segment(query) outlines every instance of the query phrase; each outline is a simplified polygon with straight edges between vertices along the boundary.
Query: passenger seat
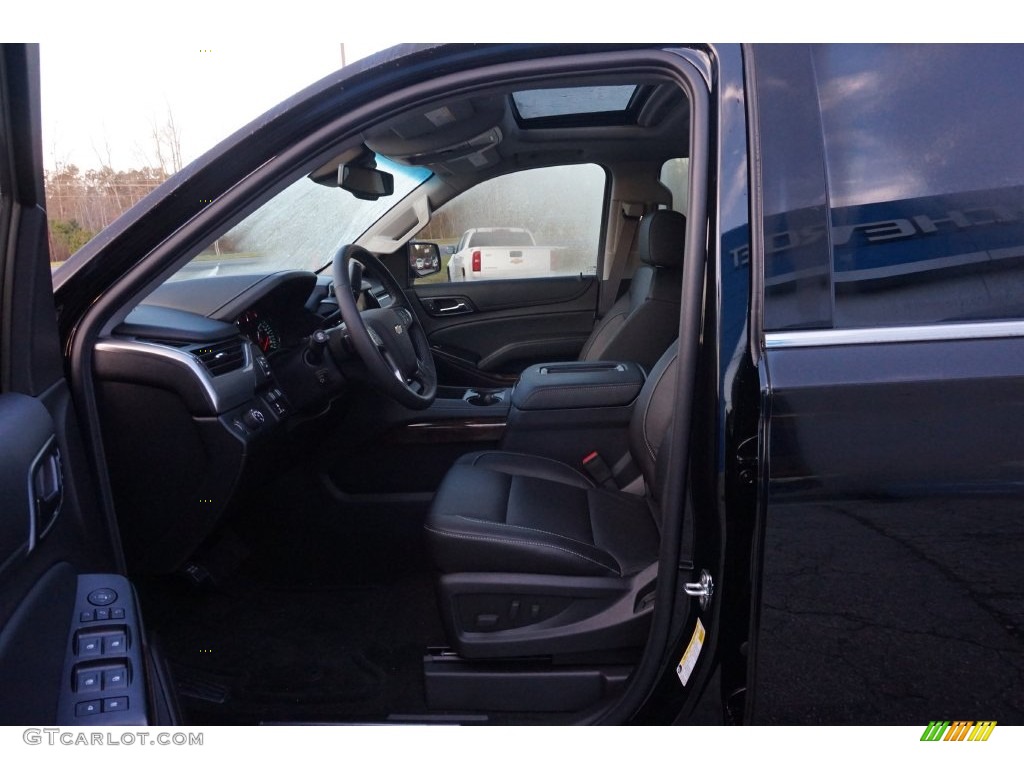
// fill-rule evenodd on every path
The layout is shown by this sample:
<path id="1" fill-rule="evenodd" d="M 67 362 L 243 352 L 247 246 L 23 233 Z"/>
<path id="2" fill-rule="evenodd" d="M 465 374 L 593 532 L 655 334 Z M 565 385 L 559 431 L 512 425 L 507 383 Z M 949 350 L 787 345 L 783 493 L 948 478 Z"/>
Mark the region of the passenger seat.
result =
<path id="1" fill-rule="evenodd" d="M 624 360 L 637 362 L 649 371 L 678 335 L 680 300 L 686 226 L 686 217 L 673 210 L 659 210 L 644 216 L 638 228 L 638 249 L 642 263 L 632 277 L 628 293 L 617 300 L 594 328 L 580 355 L 579 360 Z"/>

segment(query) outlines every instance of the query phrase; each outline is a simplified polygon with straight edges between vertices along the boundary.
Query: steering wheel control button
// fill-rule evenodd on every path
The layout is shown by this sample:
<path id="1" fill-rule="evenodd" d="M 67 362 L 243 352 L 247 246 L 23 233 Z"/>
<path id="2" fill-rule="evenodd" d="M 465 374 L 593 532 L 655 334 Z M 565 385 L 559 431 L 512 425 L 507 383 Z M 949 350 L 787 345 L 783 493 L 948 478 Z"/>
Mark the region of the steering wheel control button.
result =
<path id="1" fill-rule="evenodd" d="M 107 588 L 101 588 L 92 591 L 88 594 L 87 599 L 90 604 L 97 606 L 106 606 L 116 601 L 118 597 L 117 593 L 113 589 Z"/>

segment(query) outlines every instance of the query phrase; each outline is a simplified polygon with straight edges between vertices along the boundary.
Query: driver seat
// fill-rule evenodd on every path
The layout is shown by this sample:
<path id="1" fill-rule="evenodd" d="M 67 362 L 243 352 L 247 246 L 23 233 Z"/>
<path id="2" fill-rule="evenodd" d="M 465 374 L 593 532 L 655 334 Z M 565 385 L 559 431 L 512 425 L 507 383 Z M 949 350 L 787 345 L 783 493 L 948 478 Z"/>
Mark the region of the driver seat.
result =
<path id="1" fill-rule="evenodd" d="M 629 426 L 629 453 L 642 473 L 645 489 L 640 494 L 603 486 L 572 466 L 544 457 L 498 451 L 477 452 L 461 457 L 443 479 L 424 526 L 428 547 L 440 575 L 439 597 L 448 639 L 464 659 L 539 655 L 552 656 L 637 647 L 645 641 L 651 612 L 660 541 L 661 501 L 667 473 L 662 459 L 673 415 L 678 343 L 673 343 L 652 369 L 634 405 Z"/>

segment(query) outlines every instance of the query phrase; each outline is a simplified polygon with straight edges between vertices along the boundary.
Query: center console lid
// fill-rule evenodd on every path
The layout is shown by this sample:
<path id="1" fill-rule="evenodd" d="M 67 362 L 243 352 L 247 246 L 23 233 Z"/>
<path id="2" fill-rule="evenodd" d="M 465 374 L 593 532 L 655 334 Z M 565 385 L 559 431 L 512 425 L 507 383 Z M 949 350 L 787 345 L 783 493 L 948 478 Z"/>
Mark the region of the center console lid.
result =
<path id="1" fill-rule="evenodd" d="M 575 409 L 613 407 L 630 405 L 639 393 L 644 383 L 645 375 L 643 369 L 634 362 L 596 361 L 544 363 L 532 366 L 524 371 L 512 393 L 512 405 L 521 411 Z"/>

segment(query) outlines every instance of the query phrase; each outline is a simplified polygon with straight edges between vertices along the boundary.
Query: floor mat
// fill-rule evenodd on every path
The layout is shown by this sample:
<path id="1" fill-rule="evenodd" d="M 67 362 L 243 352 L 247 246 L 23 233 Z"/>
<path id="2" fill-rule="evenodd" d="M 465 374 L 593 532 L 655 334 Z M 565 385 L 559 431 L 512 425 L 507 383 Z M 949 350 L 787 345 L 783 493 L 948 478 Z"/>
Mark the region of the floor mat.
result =
<path id="1" fill-rule="evenodd" d="M 198 589 L 169 578 L 139 582 L 139 591 L 149 630 L 159 635 L 170 661 L 183 712 L 190 724 L 239 724 L 265 722 L 381 720 L 392 714 L 425 713 L 421 660 L 426 646 L 443 642 L 432 582 L 425 574 L 383 585 L 322 589 L 285 589 L 249 582 L 210 589 Z"/>

